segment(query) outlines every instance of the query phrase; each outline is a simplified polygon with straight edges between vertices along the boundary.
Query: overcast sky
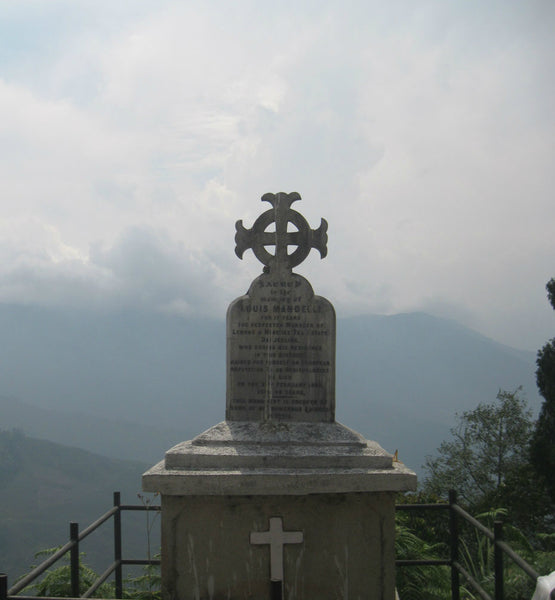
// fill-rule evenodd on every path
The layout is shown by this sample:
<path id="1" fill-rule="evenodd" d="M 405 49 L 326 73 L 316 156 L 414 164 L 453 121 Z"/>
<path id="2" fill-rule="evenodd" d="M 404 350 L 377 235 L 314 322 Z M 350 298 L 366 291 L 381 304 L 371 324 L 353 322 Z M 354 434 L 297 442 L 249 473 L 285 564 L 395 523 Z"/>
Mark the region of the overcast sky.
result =
<path id="1" fill-rule="evenodd" d="M 555 334 L 555 317 L 547 302 L 544 284 L 555 275 L 555 7 L 554 1 L 319 1 L 4 0 L 0 1 L 0 302 L 108 309 L 134 307 L 224 318 L 226 304 L 243 293 L 262 268 L 249 250 L 241 262 L 234 254 L 234 222 L 241 218 L 247 228 L 268 205 L 259 201 L 264 192 L 298 191 L 303 199 L 294 205 L 315 229 L 323 216 L 329 223 L 329 255 L 323 262 L 316 251 L 297 270 L 335 304 L 338 315 L 419 311 L 455 319 L 499 341 L 534 350 Z"/>

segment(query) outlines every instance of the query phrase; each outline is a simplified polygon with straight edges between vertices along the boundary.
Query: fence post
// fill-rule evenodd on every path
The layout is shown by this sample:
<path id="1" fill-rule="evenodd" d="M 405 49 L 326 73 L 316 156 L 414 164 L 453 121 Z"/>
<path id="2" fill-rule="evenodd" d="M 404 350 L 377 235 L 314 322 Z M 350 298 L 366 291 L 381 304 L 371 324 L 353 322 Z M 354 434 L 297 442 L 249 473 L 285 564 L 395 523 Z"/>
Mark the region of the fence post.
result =
<path id="1" fill-rule="evenodd" d="M 73 598 L 78 598 L 80 595 L 80 589 L 79 558 L 79 525 L 75 522 L 70 522 L 70 540 L 73 544 L 70 550 L 70 572 L 71 594 Z"/>
<path id="2" fill-rule="evenodd" d="M 450 530 L 450 550 L 451 572 L 451 596 L 452 600 L 460 600 L 460 582 L 459 573 L 454 564 L 458 560 L 459 550 L 459 539 L 458 516 L 454 509 L 454 506 L 457 502 L 457 494 L 455 490 L 449 490 L 450 522 L 449 520 Z"/>
<path id="3" fill-rule="evenodd" d="M 495 600 L 504 600 L 504 574 L 503 553 L 502 549 L 498 546 L 498 541 L 502 541 L 503 537 L 503 521 L 494 521 L 494 559 L 495 593 Z"/>
<path id="4" fill-rule="evenodd" d="M 118 507 L 117 511 L 114 515 L 114 560 L 116 564 L 115 571 L 115 595 L 116 599 L 121 599 L 123 594 L 122 573 L 122 566 L 121 562 L 122 558 L 122 547 L 121 524 L 121 513 L 120 504 L 121 506 L 120 491 L 113 493 L 113 503 L 114 507 Z"/>
<path id="5" fill-rule="evenodd" d="M 0 573 L 0 600 L 7 600 L 8 592 L 8 578 L 6 574 L 2 573 Z"/>
<path id="6" fill-rule="evenodd" d="M 270 580 L 271 592 L 271 600 L 283 600 L 283 582 L 278 580 Z"/>

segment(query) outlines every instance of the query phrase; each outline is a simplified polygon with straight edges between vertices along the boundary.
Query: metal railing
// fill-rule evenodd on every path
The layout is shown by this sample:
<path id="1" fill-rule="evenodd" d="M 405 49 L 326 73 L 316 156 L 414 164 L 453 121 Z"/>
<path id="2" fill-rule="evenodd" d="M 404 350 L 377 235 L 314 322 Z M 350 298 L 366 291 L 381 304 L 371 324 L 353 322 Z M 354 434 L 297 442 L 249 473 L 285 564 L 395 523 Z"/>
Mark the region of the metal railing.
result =
<path id="1" fill-rule="evenodd" d="M 78 523 L 70 522 L 70 530 L 69 541 L 12 586 L 8 589 L 8 579 L 6 574 L 0 574 L 0 600 L 45 600 L 49 599 L 45 597 L 19 595 L 19 593 L 34 582 L 53 565 L 69 553 L 70 559 L 70 590 L 71 598 L 91 598 L 101 585 L 114 573 L 114 581 L 115 599 L 121 599 L 123 595 L 123 566 L 134 565 L 143 566 L 160 564 L 160 560 L 154 559 L 123 559 L 122 554 L 122 538 L 121 515 L 123 511 L 160 511 L 160 505 L 121 505 L 120 492 L 113 492 L 113 507 L 90 525 L 80 532 Z M 114 560 L 83 594 L 80 593 L 80 574 L 79 543 L 111 518 L 113 519 Z"/>
<path id="2" fill-rule="evenodd" d="M 160 505 L 121 505 L 119 492 L 114 492 L 113 507 L 89 526 L 80 532 L 77 523 L 70 523 L 70 537 L 69 541 L 9 589 L 7 575 L 0 573 L 0 600 L 50 600 L 44 597 L 18 595 L 28 586 L 69 552 L 70 558 L 70 582 L 71 596 L 65 599 L 91 598 L 101 585 L 113 574 L 115 579 L 115 599 L 121 599 L 123 595 L 122 567 L 126 565 L 160 565 L 160 559 L 123 559 L 122 554 L 122 538 L 121 515 L 122 511 L 160 511 Z M 459 506 L 455 491 L 449 491 L 449 503 L 421 504 L 396 504 L 396 510 L 401 511 L 436 510 L 449 512 L 449 558 L 441 559 L 396 560 L 397 567 L 426 566 L 448 566 L 451 570 L 451 600 L 460 600 L 461 585 L 460 574 L 476 594 L 483 600 L 504 600 L 504 555 L 509 558 L 535 583 L 539 574 L 503 540 L 502 522 L 498 521 L 494 522 L 494 531 L 490 530 Z M 464 568 L 459 559 L 459 528 L 461 518 L 493 542 L 494 552 L 494 599 L 489 595 L 475 578 Z M 80 595 L 79 543 L 113 517 L 114 560 L 84 593 Z M 550 596 L 555 600 L 555 592 Z"/>
<path id="3" fill-rule="evenodd" d="M 396 560 L 397 567 L 423 566 L 449 566 L 451 570 L 451 600 L 460 600 L 460 594 L 461 588 L 460 575 L 462 575 L 466 582 L 482 600 L 504 600 L 504 555 L 509 558 L 535 583 L 539 574 L 503 540 L 503 523 L 495 520 L 493 532 L 487 528 L 458 505 L 456 491 L 450 490 L 448 503 L 426 504 L 396 504 L 396 510 L 401 511 L 432 510 L 449 511 L 449 558 L 443 559 L 415 560 Z M 480 584 L 464 567 L 460 562 L 459 551 L 460 538 L 459 531 L 461 519 L 468 523 L 493 543 L 494 597 L 487 593 Z M 555 590 L 551 595 L 552 600 L 555 600 Z"/>

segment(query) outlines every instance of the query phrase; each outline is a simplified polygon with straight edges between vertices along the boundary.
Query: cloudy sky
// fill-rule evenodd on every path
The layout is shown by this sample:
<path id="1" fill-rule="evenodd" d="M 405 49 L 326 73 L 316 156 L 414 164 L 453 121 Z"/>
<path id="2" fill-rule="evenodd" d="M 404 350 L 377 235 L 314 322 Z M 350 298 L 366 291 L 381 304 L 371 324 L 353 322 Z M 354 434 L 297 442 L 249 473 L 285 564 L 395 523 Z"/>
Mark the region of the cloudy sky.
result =
<path id="1" fill-rule="evenodd" d="M 552 0 L 356 1 L 316 1 L 0 0 L 0 42 L 0 302 L 107 309 L 133 307 L 223 318 L 228 302 L 244 292 L 261 267 L 249 251 L 242 262 L 234 255 L 234 222 L 240 218 L 248 228 L 266 206 L 259 201 L 264 192 L 298 191 L 304 199 L 294 205 L 315 228 L 323 216 L 329 223 L 329 256 L 322 262 L 316 252 L 296 270 L 310 279 L 317 293 L 330 298 L 340 315 L 421 311 L 455 319 L 495 339 L 522 348 L 536 349 L 555 334 L 555 319 L 546 299 L 545 284 L 555 273 L 555 4 Z"/>

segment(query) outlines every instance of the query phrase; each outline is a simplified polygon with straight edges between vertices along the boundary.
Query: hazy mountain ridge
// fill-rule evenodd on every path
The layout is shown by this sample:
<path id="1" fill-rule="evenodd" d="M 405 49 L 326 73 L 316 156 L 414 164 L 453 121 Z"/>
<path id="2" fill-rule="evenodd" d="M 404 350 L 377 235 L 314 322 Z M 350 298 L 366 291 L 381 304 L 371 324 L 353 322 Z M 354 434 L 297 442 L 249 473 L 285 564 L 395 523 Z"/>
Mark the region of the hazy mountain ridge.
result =
<path id="1" fill-rule="evenodd" d="M 104 456 L 148 463 L 156 462 L 162 457 L 163 451 L 199 432 L 176 429 L 158 428 L 155 423 L 149 425 L 118 419 L 113 420 L 106 417 L 96 417 L 82 412 L 71 410 L 56 410 L 34 406 L 12 397 L 0 396 L 0 412 L 2 425 L 24 431 L 27 435 L 41 439 L 52 440 L 64 445 L 78 447 Z"/>
<path id="2" fill-rule="evenodd" d="M 225 322 L 140 312 L 100 313 L 6 306 L 0 307 L 0 390 L 3 427 L 19 426 L 35 435 L 86 447 L 101 454 L 157 461 L 174 442 L 189 438 L 225 418 Z M 419 471 L 426 454 L 430 454 L 447 437 L 456 412 L 472 409 L 481 401 L 492 402 L 499 388 L 512 389 L 522 385 L 534 411 L 540 406 L 534 380 L 535 354 L 503 346 L 457 323 L 417 313 L 388 316 L 371 315 L 337 320 L 337 419 L 382 444 L 389 452 L 397 448 L 410 466 Z M 36 420 L 32 424 L 33 410 L 12 401 L 10 411 L 6 410 L 6 396 L 38 407 Z M 67 431 L 66 421 L 72 421 L 72 436 Z M 105 432 L 103 436 L 90 435 L 93 429 Z"/>
<path id="3" fill-rule="evenodd" d="M 534 413 L 538 413 L 540 401 L 535 384 L 535 353 L 506 347 L 454 322 L 419 313 L 386 316 L 374 316 L 343 320 L 338 326 L 338 418 L 347 424 L 356 423 L 361 432 L 391 451 L 398 448 L 402 459 L 418 472 L 426 455 L 433 453 L 441 441 L 449 436 L 449 430 L 454 424 L 455 413 L 473 409 L 479 402 L 493 402 L 499 388 L 513 390 L 521 385 Z M 356 347 L 351 346 L 356 339 Z"/>
<path id="4" fill-rule="evenodd" d="M 0 477 L 2 481 L 2 510 L 0 514 L 0 570 L 9 574 L 11 583 L 34 563 L 33 554 L 40 550 L 63 544 L 68 540 L 68 521 L 77 521 L 83 529 L 111 507 L 113 491 L 121 491 L 123 503 L 138 503 L 136 494 L 140 487 L 140 479 L 146 464 L 107 458 L 83 450 L 25 436 L 17 431 L 0 431 Z M 106 568 L 113 553 L 113 528 L 108 524 L 83 543 L 81 549 L 86 552 L 88 563 Z M 145 552 L 145 540 L 144 524 L 135 520 L 125 526 L 126 547 L 135 544 L 138 552 Z"/>

